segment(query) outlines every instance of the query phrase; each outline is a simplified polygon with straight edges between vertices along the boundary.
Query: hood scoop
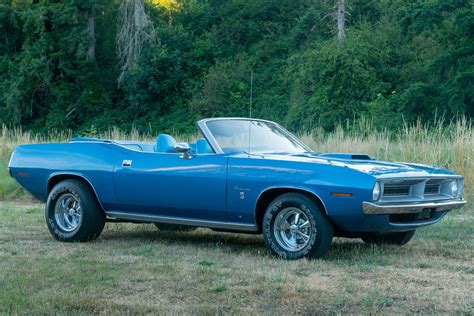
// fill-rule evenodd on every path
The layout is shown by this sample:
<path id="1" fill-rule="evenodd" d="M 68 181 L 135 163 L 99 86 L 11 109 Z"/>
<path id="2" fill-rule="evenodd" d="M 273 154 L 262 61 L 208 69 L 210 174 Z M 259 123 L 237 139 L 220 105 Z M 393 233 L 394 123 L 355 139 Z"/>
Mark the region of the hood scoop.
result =
<path id="1" fill-rule="evenodd" d="M 338 159 L 351 160 L 374 160 L 373 158 L 366 154 L 357 154 L 337 153 L 323 153 L 325 154 L 320 154 L 319 157 L 330 158 Z"/>

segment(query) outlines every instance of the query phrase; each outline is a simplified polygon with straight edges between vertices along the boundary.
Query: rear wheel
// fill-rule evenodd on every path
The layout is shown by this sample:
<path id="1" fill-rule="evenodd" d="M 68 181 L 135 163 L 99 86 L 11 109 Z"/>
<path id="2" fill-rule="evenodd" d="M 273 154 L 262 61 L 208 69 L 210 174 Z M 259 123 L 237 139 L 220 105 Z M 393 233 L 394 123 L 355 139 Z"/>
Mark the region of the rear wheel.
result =
<path id="1" fill-rule="evenodd" d="M 367 234 L 361 238 L 365 243 L 372 244 L 384 244 L 403 245 L 409 242 L 415 234 L 415 230 L 411 230 L 411 231 L 382 234 L 377 234 L 373 233 Z"/>
<path id="2" fill-rule="evenodd" d="M 105 214 L 98 203 L 94 193 L 88 185 L 79 180 L 72 179 L 60 182 L 52 189 L 48 197 L 45 209 L 46 222 L 49 230 L 53 237 L 59 241 L 72 242 L 77 242 L 88 241 L 97 238 L 103 230 L 105 223 Z"/>
<path id="3" fill-rule="evenodd" d="M 185 232 L 192 231 L 196 229 L 196 227 L 190 226 L 181 225 L 169 224 L 158 223 L 154 223 L 155 227 L 162 231 L 166 231 Z"/>
<path id="4" fill-rule="evenodd" d="M 278 197 L 268 206 L 263 219 L 263 234 L 265 242 L 267 246 L 273 254 L 288 259 L 296 259 L 304 257 L 311 257 L 318 258 L 323 256 L 329 249 L 331 245 L 333 234 L 333 228 L 331 223 L 325 213 L 309 198 L 303 194 L 295 193 L 287 193 Z"/>

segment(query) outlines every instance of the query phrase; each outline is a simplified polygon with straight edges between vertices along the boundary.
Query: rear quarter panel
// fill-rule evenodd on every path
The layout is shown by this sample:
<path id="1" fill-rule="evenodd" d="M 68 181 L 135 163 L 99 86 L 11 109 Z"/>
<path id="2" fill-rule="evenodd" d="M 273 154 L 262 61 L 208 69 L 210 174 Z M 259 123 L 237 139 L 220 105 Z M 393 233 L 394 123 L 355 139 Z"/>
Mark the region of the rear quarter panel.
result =
<path id="1" fill-rule="evenodd" d="M 120 151 L 118 147 L 112 144 L 100 143 L 50 143 L 48 144 L 35 144 L 18 146 L 13 153 L 9 166 L 11 175 L 27 190 L 42 201 L 46 201 L 48 194 L 47 190 L 49 179 L 57 175 L 64 174 L 69 174 L 81 176 L 92 184 L 102 205 L 106 209 L 115 203 L 115 197 L 113 187 L 113 170 L 116 160 L 120 155 Z"/>

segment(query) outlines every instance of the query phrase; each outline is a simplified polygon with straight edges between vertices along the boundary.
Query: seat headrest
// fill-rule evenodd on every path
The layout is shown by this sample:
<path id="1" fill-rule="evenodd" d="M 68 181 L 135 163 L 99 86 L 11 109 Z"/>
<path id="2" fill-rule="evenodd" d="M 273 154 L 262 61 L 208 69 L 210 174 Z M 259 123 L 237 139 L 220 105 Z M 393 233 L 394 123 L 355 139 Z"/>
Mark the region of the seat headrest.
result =
<path id="1" fill-rule="evenodd" d="M 176 151 L 175 149 L 176 141 L 172 136 L 165 134 L 160 134 L 157 138 L 155 149 L 155 152 L 168 153 L 175 153 Z"/>
<path id="2" fill-rule="evenodd" d="M 199 154 L 209 154 L 213 153 L 213 151 L 206 139 L 202 138 L 196 141 L 196 153 Z"/>

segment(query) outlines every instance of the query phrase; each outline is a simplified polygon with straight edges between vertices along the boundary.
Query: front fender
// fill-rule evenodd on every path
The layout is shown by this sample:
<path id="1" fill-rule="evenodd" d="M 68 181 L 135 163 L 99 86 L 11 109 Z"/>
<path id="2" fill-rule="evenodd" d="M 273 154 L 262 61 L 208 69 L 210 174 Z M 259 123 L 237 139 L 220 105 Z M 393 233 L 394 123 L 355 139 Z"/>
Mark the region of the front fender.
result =
<path id="1" fill-rule="evenodd" d="M 362 214 L 362 202 L 371 200 L 372 190 L 375 183 L 375 177 L 339 164 L 334 164 L 320 160 L 310 159 L 292 161 L 254 156 L 250 157 L 241 155 L 229 157 L 227 202 L 228 210 L 228 221 L 235 221 L 254 222 L 256 218 L 256 207 L 261 197 L 270 190 L 280 189 L 299 190 L 310 194 L 319 200 L 324 207 L 326 213 L 330 218 L 343 214 Z M 347 193 L 337 196 L 333 193 Z"/>

